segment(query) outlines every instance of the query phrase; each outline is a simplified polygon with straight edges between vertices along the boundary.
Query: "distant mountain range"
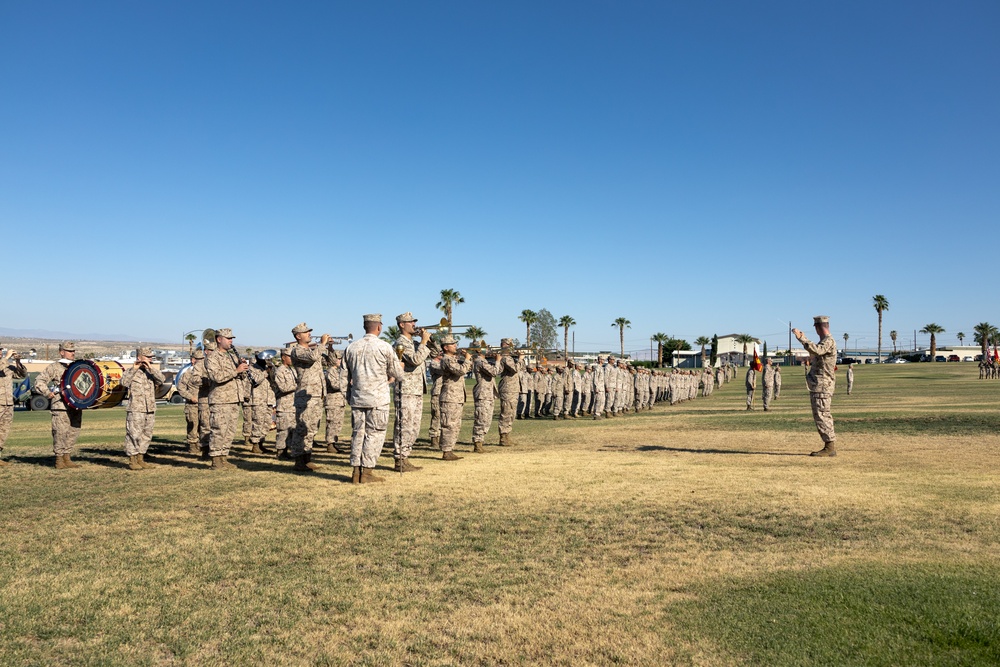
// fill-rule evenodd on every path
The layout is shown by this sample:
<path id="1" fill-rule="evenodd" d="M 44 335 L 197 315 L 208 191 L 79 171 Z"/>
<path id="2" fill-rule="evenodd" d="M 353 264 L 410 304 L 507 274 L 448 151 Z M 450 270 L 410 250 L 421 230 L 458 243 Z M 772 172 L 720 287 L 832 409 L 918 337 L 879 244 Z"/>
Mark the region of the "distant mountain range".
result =
<path id="1" fill-rule="evenodd" d="M 71 340 L 78 341 L 82 340 L 95 341 L 131 342 L 164 342 L 138 338 L 128 334 L 116 333 L 112 334 L 96 333 L 77 333 L 32 329 L 16 329 L 0 327 L 0 337 L 13 338 L 45 339 L 60 340 Z"/>

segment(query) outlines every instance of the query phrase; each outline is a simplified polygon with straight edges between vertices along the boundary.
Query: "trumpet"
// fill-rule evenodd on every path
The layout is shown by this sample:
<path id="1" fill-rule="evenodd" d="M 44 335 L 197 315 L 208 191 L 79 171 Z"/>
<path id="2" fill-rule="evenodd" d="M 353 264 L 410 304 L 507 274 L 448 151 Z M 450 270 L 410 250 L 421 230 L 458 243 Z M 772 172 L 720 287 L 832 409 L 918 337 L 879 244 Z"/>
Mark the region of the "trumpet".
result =
<path id="1" fill-rule="evenodd" d="M 329 344 L 331 345 L 344 343 L 345 341 L 349 343 L 353 340 L 353 334 L 351 333 L 345 336 L 334 336 L 330 335 Z M 311 336 L 311 344 L 320 344 L 322 340 L 322 336 Z"/>

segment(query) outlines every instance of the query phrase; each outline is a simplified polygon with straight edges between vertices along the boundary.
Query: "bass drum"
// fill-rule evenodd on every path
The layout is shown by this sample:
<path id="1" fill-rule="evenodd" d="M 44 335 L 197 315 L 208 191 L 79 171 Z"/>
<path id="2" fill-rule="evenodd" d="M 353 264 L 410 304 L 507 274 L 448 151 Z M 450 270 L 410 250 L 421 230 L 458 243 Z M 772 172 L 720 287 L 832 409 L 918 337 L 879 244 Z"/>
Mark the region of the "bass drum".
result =
<path id="1" fill-rule="evenodd" d="M 63 375 L 60 385 L 60 393 L 66 405 L 80 410 L 90 408 L 106 408 L 118 406 L 125 399 L 126 389 L 121 383 L 124 369 L 119 362 L 111 360 L 79 360 L 70 364 Z"/>
<path id="2" fill-rule="evenodd" d="M 175 389 L 179 391 L 181 382 L 184 375 L 191 370 L 192 364 L 188 363 L 180 368 L 174 376 L 172 382 Z"/>

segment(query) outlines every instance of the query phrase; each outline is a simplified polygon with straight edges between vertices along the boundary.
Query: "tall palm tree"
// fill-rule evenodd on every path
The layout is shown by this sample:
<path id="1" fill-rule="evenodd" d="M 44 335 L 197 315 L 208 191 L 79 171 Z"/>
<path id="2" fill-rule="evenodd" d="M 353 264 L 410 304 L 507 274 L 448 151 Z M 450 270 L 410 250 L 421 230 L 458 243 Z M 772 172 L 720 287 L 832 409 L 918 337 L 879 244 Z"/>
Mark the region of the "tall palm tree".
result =
<path id="1" fill-rule="evenodd" d="M 391 344 L 395 342 L 401 335 L 401 331 L 399 327 L 395 325 L 391 325 L 386 327 L 380 337 L 387 342 Z"/>
<path id="2" fill-rule="evenodd" d="M 963 332 L 958 332 L 956 335 L 957 339 L 959 340 L 959 344 L 962 345 L 966 336 Z"/>
<path id="3" fill-rule="evenodd" d="M 568 361 L 569 360 L 568 351 L 568 331 L 570 327 L 575 326 L 576 322 L 570 315 L 564 315 L 558 320 L 558 325 L 564 327 L 564 359 Z"/>
<path id="4" fill-rule="evenodd" d="M 878 314 L 878 340 L 877 344 L 878 356 L 878 361 L 881 361 L 882 322 L 883 318 L 883 312 L 889 309 L 889 303 L 885 296 L 879 294 L 873 297 L 873 306 L 876 310 Z"/>
<path id="5" fill-rule="evenodd" d="M 739 335 L 734 338 L 735 342 L 742 344 L 742 362 L 744 366 L 746 363 L 747 345 L 755 342 L 755 340 L 750 334 L 745 333 Z"/>
<path id="6" fill-rule="evenodd" d="M 443 311 L 450 327 L 452 324 L 452 314 L 454 306 L 464 303 L 464 299 L 457 290 L 449 289 L 443 289 L 440 293 L 440 301 L 434 306 Z"/>
<path id="7" fill-rule="evenodd" d="M 995 326 L 987 322 L 981 322 L 973 327 L 974 335 L 974 340 L 981 345 L 982 354 L 985 359 L 990 341 L 995 339 L 995 333 L 997 329 Z"/>
<path id="8" fill-rule="evenodd" d="M 697 345 L 701 345 L 701 352 L 702 366 L 705 366 L 705 346 L 711 343 L 711 339 L 705 336 L 700 336 L 693 342 Z"/>
<path id="9" fill-rule="evenodd" d="M 658 332 L 651 337 L 651 340 L 657 343 L 657 352 L 658 366 L 663 367 L 663 356 L 664 346 L 669 340 L 669 336 L 663 332 Z"/>
<path id="10" fill-rule="evenodd" d="M 934 323 L 926 325 L 919 332 L 930 335 L 930 353 L 931 361 L 935 361 L 936 351 L 936 334 L 942 333 L 946 332 L 944 328 Z"/>
<path id="11" fill-rule="evenodd" d="M 189 345 L 189 354 L 193 354 L 193 347 L 194 341 L 198 338 L 192 333 L 188 333 L 185 338 Z"/>
<path id="12" fill-rule="evenodd" d="M 525 309 L 521 313 L 518 319 L 526 324 L 526 347 L 531 347 L 531 334 L 530 329 L 531 325 L 537 321 L 538 317 L 537 313 L 531 310 Z"/>
<path id="13" fill-rule="evenodd" d="M 623 359 L 624 356 L 624 328 L 630 328 L 631 322 L 624 317 L 620 317 L 613 321 L 611 326 L 620 328 L 620 354 Z"/>
<path id="14" fill-rule="evenodd" d="M 844 343 L 844 351 L 846 354 L 847 348 L 847 344 L 849 339 L 849 335 L 846 331 L 843 335 Z"/>
<path id="15" fill-rule="evenodd" d="M 893 351 L 893 356 L 896 356 L 897 352 L 896 344 L 898 336 L 898 332 L 896 330 L 892 330 L 888 333 L 893 343 L 894 353 Z"/>

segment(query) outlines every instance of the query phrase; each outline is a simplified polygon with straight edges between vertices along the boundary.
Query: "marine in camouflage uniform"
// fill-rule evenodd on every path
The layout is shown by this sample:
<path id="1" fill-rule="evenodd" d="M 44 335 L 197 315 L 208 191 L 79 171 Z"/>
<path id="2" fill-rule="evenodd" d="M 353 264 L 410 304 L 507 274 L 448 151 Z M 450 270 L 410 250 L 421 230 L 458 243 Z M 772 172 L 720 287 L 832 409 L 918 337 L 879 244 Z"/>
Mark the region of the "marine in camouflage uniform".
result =
<path id="1" fill-rule="evenodd" d="M 27 372 L 20 359 L 12 350 L 6 350 L 0 360 L 0 452 L 1 454 L 12 425 L 14 401 L 13 396 L 13 379 L 22 379 L 27 376 Z M 0 468 L 9 464 L 5 461 L 0 460 Z"/>
<path id="2" fill-rule="evenodd" d="M 75 360 L 75 344 L 69 340 L 60 344 L 59 349 L 60 360 L 48 365 L 36 378 L 32 386 L 32 392 L 49 397 L 55 465 L 56 469 L 75 468 L 81 467 L 72 461 L 71 457 L 73 449 L 77 441 L 82 424 L 82 411 L 66 405 L 58 391 L 65 369 Z"/>
<path id="3" fill-rule="evenodd" d="M 442 357 L 439 353 L 432 359 L 426 363 L 431 380 L 430 421 L 428 435 L 432 447 L 438 447 L 440 444 L 440 435 L 441 431 L 440 420 L 440 395 L 442 383 L 441 363 Z"/>
<path id="4" fill-rule="evenodd" d="M 598 356 L 597 364 L 592 365 L 593 401 L 592 411 L 594 420 L 604 419 L 606 394 L 604 357 Z"/>
<path id="5" fill-rule="evenodd" d="M 753 409 L 752 405 L 756 386 L 756 371 L 751 364 L 747 371 L 745 380 L 746 396 L 746 410 L 752 411 Z"/>
<path id="6" fill-rule="evenodd" d="M 298 384 L 297 377 L 293 368 L 291 355 L 292 345 L 281 350 L 279 365 L 274 368 L 270 378 L 275 397 L 276 409 L 276 458 L 281 459 L 290 458 L 288 451 L 288 440 L 294 436 L 296 419 L 295 400 L 295 394 Z"/>
<path id="7" fill-rule="evenodd" d="M 501 340 L 501 349 L 499 362 L 499 386 L 500 412 L 498 424 L 500 446 L 512 446 L 511 436 L 515 414 L 518 408 L 518 398 L 524 387 L 523 383 L 525 374 L 524 352 L 520 352 L 515 360 L 512 354 L 513 339 L 505 338 Z"/>
<path id="8" fill-rule="evenodd" d="M 773 399 L 777 401 L 780 395 L 781 383 L 781 377 L 780 366 L 775 365 L 774 368 L 774 394 Z"/>
<path id="9" fill-rule="evenodd" d="M 186 425 L 186 443 L 190 454 L 200 454 L 200 445 L 199 392 L 204 374 L 204 363 L 205 353 L 201 350 L 195 350 L 192 354 L 191 366 L 183 374 L 178 383 L 178 392 L 185 400 L 184 412 Z"/>
<path id="10" fill-rule="evenodd" d="M 428 344 L 430 340 L 430 331 L 423 329 L 419 342 L 415 345 L 412 338 L 415 332 L 417 319 L 408 311 L 397 316 L 396 321 L 401 333 L 393 345 L 403 370 L 402 378 L 394 386 L 395 414 L 393 441 L 393 453 L 396 472 L 409 472 L 423 469 L 409 462 L 413 447 L 419 435 L 423 406 L 423 396 L 426 391 L 426 362 L 432 350 Z"/>
<path id="11" fill-rule="evenodd" d="M 829 330 L 829 317 L 817 315 L 814 319 L 814 327 L 820 339 L 818 343 L 812 343 L 799 329 L 793 329 L 792 333 L 810 355 L 810 366 L 806 378 L 814 420 L 824 445 L 823 449 L 809 454 L 813 456 L 836 456 L 835 442 L 836 438 L 831 412 L 832 397 L 835 390 L 836 343 Z"/>
<path id="12" fill-rule="evenodd" d="M 763 368 L 763 373 L 762 382 L 763 386 L 762 401 L 764 410 L 768 412 L 774 388 L 774 367 L 770 358 L 768 357 Z"/>
<path id="13" fill-rule="evenodd" d="M 347 385 L 347 374 L 343 364 L 343 351 L 335 348 L 325 356 L 327 365 L 325 372 L 326 386 L 326 395 L 324 399 L 326 424 L 326 440 L 328 453 L 349 453 L 349 447 L 346 452 L 342 450 L 339 444 L 339 436 L 343 428 L 346 401 Z"/>
<path id="14" fill-rule="evenodd" d="M 156 390 L 165 383 L 165 378 L 159 370 L 152 368 L 153 349 L 145 346 L 136 351 L 136 361 L 132 368 L 125 370 L 120 384 L 128 390 L 128 405 L 126 409 L 126 428 L 124 450 L 129 459 L 129 470 L 141 470 L 149 467 L 144 458 L 151 440 L 155 421 L 156 401 Z"/>
<path id="15" fill-rule="evenodd" d="M 213 386 L 213 382 L 207 373 L 207 362 L 212 355 L 217 353 L 217 346 L 214 339 L 203 341 L 205 358 L 202 367 L 202 383 L 199 389 L 198 409 L 199 419 L 199 435 L 202 459 L 210 459 L 211 421 L 211 409 L 209 398 Z"/>
<path id="16" fill-rule="evenodd" d="M 298 472 L 309 472 L 318 469 L 311 461 L 314 438 L 319 430 L 324 410 L 325 378 L 322 364 L 324 351 L 329 343 L 331 337 L 327 334 L 322 335 L 319 345 L 311 344 L 311 329 L 303 322 L 291 329 L 297 343 L 291 349 L 292 365 L 296 372 L 298 383 L 294 400 L 296 411 L 296 425 L 293 436 L 289 442 L 289 453 L 295 461 L 294 470 Z"/>
<path id="17" fill-rule="evenodd" d="M 215 340 L 217 348 L 213 353 L 206 356 L 206 375 L 212 384 L 209 395 L 210 417 L 210 425 L 209 454 L 212 460 L 212 469 L 237 468 L 228 459 L 243 400 L 244 383 L 243 376 L 249 366 L 246 360 L 239 357 L 232 348 L 232 341 L 235 337 L 230 328 L 221 328 L 216 333 Z"/>
<path id="18" fill-rule="evenodd" d="M 534 418 L 540 418 L 544 409 L 544 403 L 548 385 L 548 378 L 546 370 L 542 367 L 538 367 L 534 377 L 534 384 L 533 388 L 534 396 Z"/>
<path id="19" fill-rule="evenodd" d="M 372 474 L 382 450 L 388 425 L 390 400 L 389 379 L 399 381 L 403 375 L 403 368 L 390 344 L 378 338 L 382 331 L 381 314 L 366 314 L 363 319 L 366 335 L 349 345 L 344 354 L 344 360 L 349 379 L 348 401 L 351 406 L 352 428 L 351 459 L 353 483 L 381 482 L 385 480 Z"/>
<path id="20" fill-rule="evenodd" d="M 525 368 L 518 373 L 518 399 L 516 409 L 516 419 L 522 419 L 529 415 L 529 407 L 531 403 L 531 393 L 533 385 L 533 380 L 531 377 L 530 371 Z"/>
<path id="21" fill-rule="evenodd" d="M 552 395 L 552 403 L 551 412 L 554 420 L 564 419 L 564 410 L 567 380 L 566 367 L 561 365 L 555 368 L 550 386 L 550 390 Z"/>
<path id="22" fill-rule="evenodd" d="M 248 369 L 248 373 L 251 395 L 250 400 L 252 419 L 250 436 L 251 452 L 256 454 L 271 453 L 264 446 L 266 436 L 274 423 L 273 412 L 275 401 L 275 397 L 269 378 L 269 361 L 258 353 L 255 359 L 255 363 Z"/>
<path id="23" fill-rule="evenodd" d="M 461 458 L 453 453 L 461 428 L 464 406 L 467 396 L 464 376 L 472 370 L 473 362 L 467 351 L 463 351 L 463 358 L 460 360 L 457 354 L 457 341 L 449 334 L 440 341 L 444 352 L 441 364 L 442 378 L 442 386 L 440 399 L 441 421 L 441 437 L 440 444 L 443 460 L 457 460 Z"/>
<path id="24" fill-rule="evenodd" d="M 847 386 L 847 395 L 851 395 L 853 390 L 854 380 L 854 372 L 853 368 L 854 364 L 852 363 L 848 365 L 846 374 Z"/>
<path id="25" fill-rule="evenodd" d="M 474 406 L 474 420 L 472 434 L 474 452 L 482 452 L 486 434 L 488 431 L 493 418 L 495 399 L 499 394 L 495 381 L 502 369 L 502 360 L 499 355 L 491 363 L 484 355 L 478 355 L 473 364 L 473 371 L 475 382 L 473 390 Z"/>

